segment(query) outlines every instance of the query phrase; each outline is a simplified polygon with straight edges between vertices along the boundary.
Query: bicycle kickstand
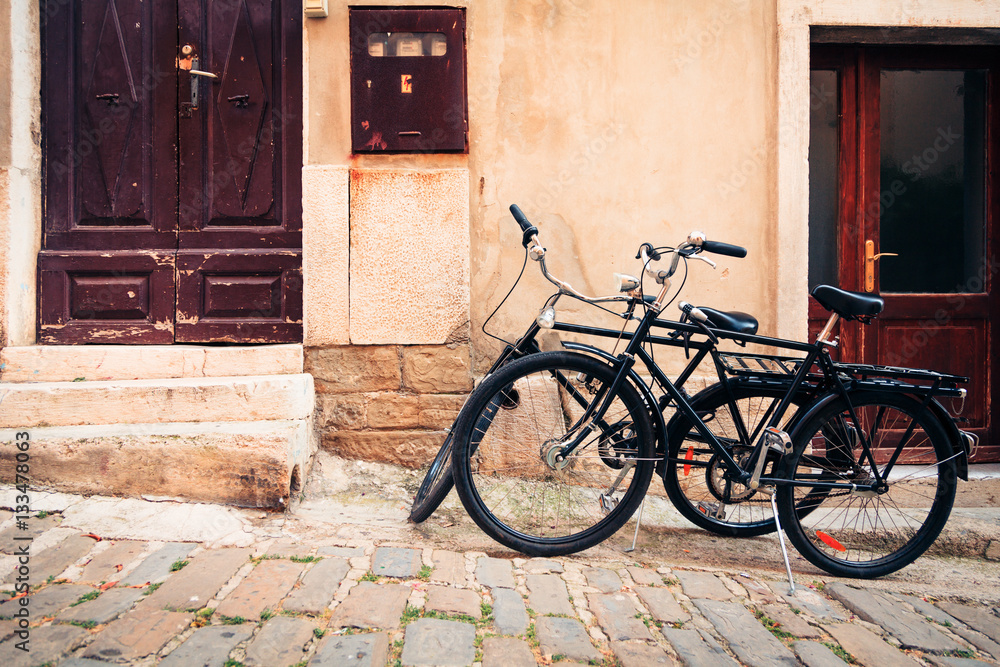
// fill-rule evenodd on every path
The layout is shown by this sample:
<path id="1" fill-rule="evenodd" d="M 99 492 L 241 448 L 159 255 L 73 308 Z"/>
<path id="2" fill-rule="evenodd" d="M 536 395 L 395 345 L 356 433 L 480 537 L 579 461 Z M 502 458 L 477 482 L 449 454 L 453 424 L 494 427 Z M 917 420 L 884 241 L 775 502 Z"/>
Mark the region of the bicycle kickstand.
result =
<path id="1" fill-rule="evenodd" d="M 636 526 L 634 533 L 633 540 L 631 547 L 624 550 L 624 553 L 629 553 L 634 551 L 636 546 L 636 542 L 645 502 L 645 496 L 641 503 L 637 519 Z"/>
<path id="2" fill-rule="evenodd" d="M 790 564 L 785 542 L 785 537 L 783 529 L 781 525 L 776 502 L 776 491 L 774 487 L 759 487 L 758 491 L 766 493 L 769 497 L 783 558 L 789 582 L 789 588 L 788 595 L 794 595 L 796 589 L 790 566 Z"/>

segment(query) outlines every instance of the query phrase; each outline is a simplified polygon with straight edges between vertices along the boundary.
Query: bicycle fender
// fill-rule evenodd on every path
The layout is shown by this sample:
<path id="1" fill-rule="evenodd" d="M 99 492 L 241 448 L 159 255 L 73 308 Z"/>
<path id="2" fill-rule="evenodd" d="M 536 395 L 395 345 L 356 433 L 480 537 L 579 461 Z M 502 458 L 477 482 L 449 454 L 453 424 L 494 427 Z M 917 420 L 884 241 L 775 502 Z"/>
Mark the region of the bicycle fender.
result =
<path id="1" fill-rule="evenodd" d="M 953 453 L 959 453 L 963 454 L 956 459 L 957 469 L 957 473 L 960 479 L 964 481 L 968 481 L 968 463 L 970 454 L 965 441 L 961 436 L 955 421 L 941 403 L 936 399 L 932 399 L 929 404 L 928 407 L 935 415 L 941 423 L 951 443 Z"/>
<path id="2" fill-rule="evenodd" d="M 968 453 L 964 442 L 954 421 L 946 410 L 936 399 L 932 399 L 928 405 L 928 407 L 941 424 L 947 435 L 951 444 L 953 453 L 965 453 L 956 460 L 958 477 L 964 481 L 968 481 Z M 813 415 L 822 410 L 831 403 L 841 398 L 837 392 L 830 392 L 816 399 L 809 407 L 806 413 L 800 419 L 790 435 L 793 442 L 797 439 L 801 426 L 809 421 Z"/>
<path id="3" fill-rule="evenodd" d="M 666 447 L 667 443 L 666 437 L 667 433 L 662 414 L 657 407 L 657 402 L 649 387 L 638 375 L 633 368 L 629 370 L 629 378 L 644 400 L 650 407 L 650 415 L 657 433 L 658 444 L 656 449 L 665 458 L 657 463 L 657 468 L 661 475 L 665 468 Z M 565 341 L 561 341 L 562 346 L 573 351 L 589 353 L 610 362 L 618 361 L 615 356 L 597 347 L 580 343 Z"/>

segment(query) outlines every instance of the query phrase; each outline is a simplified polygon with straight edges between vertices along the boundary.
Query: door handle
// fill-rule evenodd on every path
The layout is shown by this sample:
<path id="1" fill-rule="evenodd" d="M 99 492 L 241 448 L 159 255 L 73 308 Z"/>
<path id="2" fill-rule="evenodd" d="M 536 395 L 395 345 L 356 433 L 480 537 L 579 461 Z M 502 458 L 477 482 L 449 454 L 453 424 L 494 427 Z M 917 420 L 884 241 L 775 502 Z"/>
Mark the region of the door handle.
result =
<path id="1" fill-rule="evenodd" d="M 865 245 L 865 265 L 864 286 L 866 292 L 874 292 L 874 269 L 875 261 L 884 256 L 898 256 L 897 253 L 884 252 L 875 254 L 874 249 L 874 241 L 870 240 L 866 240 Z"/>
<path id="2" fill-rule="evenodd" d="M 214 73 L 198 69 L 200 59 L 196 56 L 191 56 L 185 64 L 189 65 L 189 68 L 182 67 L 181 69 L 186 69 L 191 76 L 190 83 L 190 103 L 187 107 L 191 110 L 195 110 L 199 107 L 200 97 L 199 92 L 200 76 L 211 80 L 218 81 L 219 77 Z"/>

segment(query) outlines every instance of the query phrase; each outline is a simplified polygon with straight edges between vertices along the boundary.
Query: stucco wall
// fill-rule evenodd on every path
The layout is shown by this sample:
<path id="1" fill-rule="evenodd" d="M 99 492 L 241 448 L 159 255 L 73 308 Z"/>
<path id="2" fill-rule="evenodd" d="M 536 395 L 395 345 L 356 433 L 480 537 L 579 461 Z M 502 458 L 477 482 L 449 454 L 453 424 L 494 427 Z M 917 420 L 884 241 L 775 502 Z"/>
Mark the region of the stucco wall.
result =
<path id="1" fill-rule="evenodd" d="M 347 4 L 331 3 L 330 18 L 307 20 L 308 79 L 307 163 L 369 169 L 467 168 L 469 177 L 469 213 L 472 347 L 479 370 L 495 355 L 498 346 L 478 329 L 511 285 L 521 265 L 520 235 L 506 208 L 517 202 L 541 230 L 553 271 L 587 293 L 608 293 L 613 271 L 638 273 L 635 250 L 642 241 L 673 245 L 697 228 L 712 238 L 748 246 L 751 257 L 742 261 L 723 258 L 717 271 L 696 264 L 684 293 L 689 300 L 752 312 L 762 321 L 761 332 L 774 333 L 773 234 L 776 128 L 776 11 L 773 1 L 727 0 L 673 3 L 643 0 L 623 5 L 596 0 L 522 1 L 479 0 L 467 6 L 467 38 L 470 144 L 469 155 L 350 156 Z M 532 264 L 518 292 L 491 323 L 492 332 L 519 334 L 551 290 Z M 449 250 L 436 246 L 424 259 L 432 262 Z M 352 211 L 351 225 L 366 223 Z"/>

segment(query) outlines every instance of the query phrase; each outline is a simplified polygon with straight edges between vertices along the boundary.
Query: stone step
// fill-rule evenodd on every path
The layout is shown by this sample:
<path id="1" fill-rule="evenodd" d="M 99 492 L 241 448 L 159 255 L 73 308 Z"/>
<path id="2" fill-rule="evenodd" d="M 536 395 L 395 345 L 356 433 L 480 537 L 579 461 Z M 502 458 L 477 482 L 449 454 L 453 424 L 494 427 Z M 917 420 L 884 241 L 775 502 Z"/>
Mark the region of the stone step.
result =
<path id="1" fill-rule="evenodd" d="M 315 399 L 312 375 L 300 373 L 292 375 L 264 375 L 236 377 L 185 378 L 75 382 L 0 383 L 0 428 L 25 429 L 46 426 L 74 426 L 90 424 L 152 424 L 170 422 L 206 422 L 286 420 L 306 420 L 312 413 Z"/>
<path id="2" fill-rule="evenodd" d="M 317 445 L 309 418 L 267 421 L 216 421 L 177 423 L 149 423 L 43 427 L 30 428 L 30 473 L 33 484 L 48 485 L 69 493 L 127 496 L 154 496 L 282 510 L 308 473 Z M 0 481 L 14 483 L 13 447 L 0 450 Z M 0 430 L 0 441 L 13 443 L 16 429 Z"/>
<path id="3" fill-rule="evenodd" d="M 7 347 L 0 350 L 0 382 L 69 382 L 80 379 L 88 381 L 199 377 L 264 375 L 285 375 L 302 373 L 304 360 L 303 347 L 298 344 L 226 347 L 183 345 L 151 345 L 147 346 L 97 345 L 90 346 L 66 345 Z"/>

